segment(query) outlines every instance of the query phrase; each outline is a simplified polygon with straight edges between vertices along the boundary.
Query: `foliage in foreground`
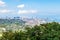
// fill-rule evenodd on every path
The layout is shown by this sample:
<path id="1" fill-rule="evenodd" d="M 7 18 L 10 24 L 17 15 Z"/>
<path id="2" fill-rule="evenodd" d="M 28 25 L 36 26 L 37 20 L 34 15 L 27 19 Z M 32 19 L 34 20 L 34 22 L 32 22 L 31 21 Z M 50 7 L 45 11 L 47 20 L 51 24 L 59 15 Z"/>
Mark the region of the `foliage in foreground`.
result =
<path id="1" fill-rule="evenodd" d="M 24 32 L 23 30 L 22 32 L 22 30 L 18 32 L 11 32 L 13 31 L 4 32 L 0 40 L 60 40 L 60 24 L 55 22 L 51 22 L 53 23 L 40 24 L 42 25 L 38 26 L 37 25 L 32 28 L 26 27 Z"/>

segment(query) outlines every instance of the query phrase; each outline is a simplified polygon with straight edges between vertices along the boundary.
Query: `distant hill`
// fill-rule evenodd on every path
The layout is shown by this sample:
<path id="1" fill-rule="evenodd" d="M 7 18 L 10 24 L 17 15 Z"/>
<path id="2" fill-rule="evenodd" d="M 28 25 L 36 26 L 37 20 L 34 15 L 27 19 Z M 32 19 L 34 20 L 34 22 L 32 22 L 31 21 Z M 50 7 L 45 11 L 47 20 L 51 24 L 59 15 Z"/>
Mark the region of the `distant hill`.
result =
<path id="1" fill-rule="evenodd" d="M 22 24 L 26 22 L 20 19 L 0 19 L 0 24 L 8 24 L 17 23 Z"/>

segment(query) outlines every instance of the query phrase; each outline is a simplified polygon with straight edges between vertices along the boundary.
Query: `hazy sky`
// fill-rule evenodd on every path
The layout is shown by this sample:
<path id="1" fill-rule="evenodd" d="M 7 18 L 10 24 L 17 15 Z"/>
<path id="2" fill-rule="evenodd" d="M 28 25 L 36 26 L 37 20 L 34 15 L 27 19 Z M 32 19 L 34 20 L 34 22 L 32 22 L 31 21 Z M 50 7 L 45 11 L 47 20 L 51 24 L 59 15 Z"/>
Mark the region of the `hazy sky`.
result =
<path id="1" fill-rule="evenodd" d="M 52 16 L 60 17 L 60 0 L 0 0 L 0 17 L 7 17 L 5 16 L 12 17 L 17 16 L 30 17 L 52 17 L 50 16 L 54 17 Z"/>

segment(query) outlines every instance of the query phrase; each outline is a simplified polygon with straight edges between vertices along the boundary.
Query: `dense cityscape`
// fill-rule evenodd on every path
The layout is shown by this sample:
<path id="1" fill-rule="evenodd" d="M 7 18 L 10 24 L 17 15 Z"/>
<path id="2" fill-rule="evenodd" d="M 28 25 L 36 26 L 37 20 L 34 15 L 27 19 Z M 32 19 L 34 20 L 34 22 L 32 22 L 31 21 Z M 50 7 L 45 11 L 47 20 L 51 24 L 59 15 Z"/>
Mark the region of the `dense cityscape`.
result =
<path id="1" fill-rule="evenodd" d="M 11 30 L 19 29 L 24 26 L 28 26 L 26 25 L 30 26 L 41 25 L 39 24 L 47 23 L 47 21 L 41 19 L 33 18 L 25 18 L 17 17 L 13 17 L 15 18 L 10 18 L 0 19 L 0 27 L 1 27 L 0 31 L 1 31 L 5 30 L 4 31 L 9 30 L 13 29 Z M 5 26 L 6 26 L 6 27 L 5 28 Z M 10 28 L 10 26 L 11 26 L 11 27 Z M 13 28 L 13 26 L 14 26 L 14 27 Z M 17 26 L 18 26 L 18 27 L 17 28 Z"/>

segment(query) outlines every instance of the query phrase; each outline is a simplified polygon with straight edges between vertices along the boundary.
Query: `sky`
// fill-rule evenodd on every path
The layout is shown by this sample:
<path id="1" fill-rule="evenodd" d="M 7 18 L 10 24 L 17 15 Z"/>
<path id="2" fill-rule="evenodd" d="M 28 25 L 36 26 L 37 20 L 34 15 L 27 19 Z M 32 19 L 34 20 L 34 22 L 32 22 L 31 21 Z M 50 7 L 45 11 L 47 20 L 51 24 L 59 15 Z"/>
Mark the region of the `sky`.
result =
<path id="1" fill-rule="evenodd" d="M 0 0 L 0 17 L 15 17 L 19 16 L 24 17 L 31 17 L 44 18 L 51 18 L 60 19 L 60 0 Z"/>

